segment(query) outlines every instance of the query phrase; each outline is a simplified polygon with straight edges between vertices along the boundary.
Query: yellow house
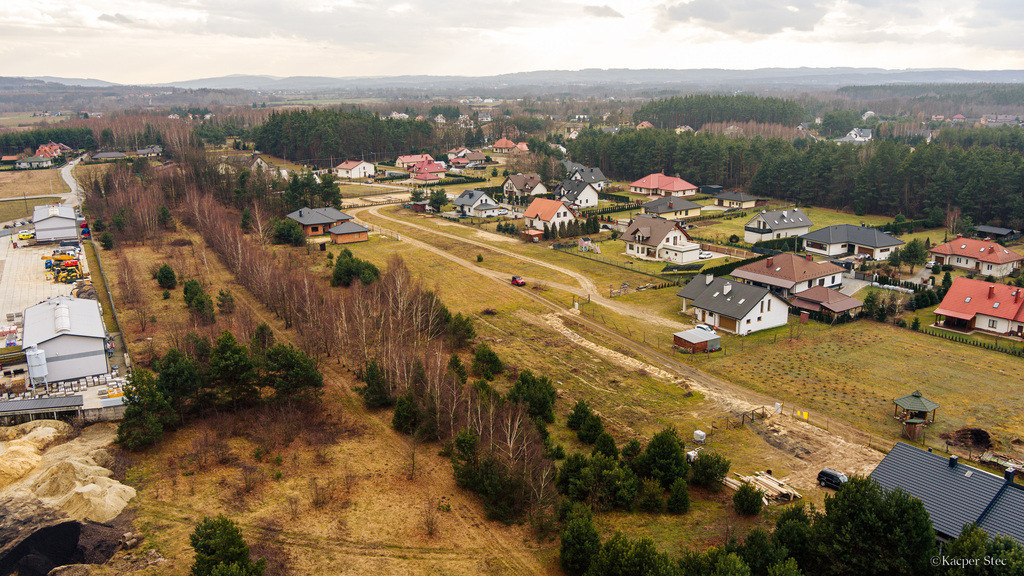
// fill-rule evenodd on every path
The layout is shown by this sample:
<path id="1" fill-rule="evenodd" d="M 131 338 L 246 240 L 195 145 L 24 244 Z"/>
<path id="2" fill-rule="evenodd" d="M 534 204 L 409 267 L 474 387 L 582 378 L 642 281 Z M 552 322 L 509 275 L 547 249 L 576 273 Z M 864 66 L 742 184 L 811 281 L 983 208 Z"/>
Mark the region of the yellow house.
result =
<path id="1" fill-rule="evenodd" d="M 676 220 L 700 215 L 702 206 L 694 202 L 676 197 L 670 196 L 663 196 L 642 205 L 643 213 L 671 220 Z"/>
<path id="2" fill-rule="evenodd" d="M 728 208 L 748 209 L 756 206 L 758 198 L 749 195 L 738 191 L 726 191 L 720 193 L 714 197 L 714 202 L 716 206 Z"/>

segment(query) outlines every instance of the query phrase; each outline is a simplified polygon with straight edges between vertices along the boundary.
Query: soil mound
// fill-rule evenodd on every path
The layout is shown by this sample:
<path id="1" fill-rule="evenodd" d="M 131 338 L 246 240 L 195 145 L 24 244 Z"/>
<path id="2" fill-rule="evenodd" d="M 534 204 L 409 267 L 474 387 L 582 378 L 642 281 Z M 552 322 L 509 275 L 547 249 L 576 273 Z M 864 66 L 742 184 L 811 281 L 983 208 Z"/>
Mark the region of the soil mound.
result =
<path id="1" fill-rule="evenodd" d="M 108 522 L 120 514 L 130 500 L 136 496 L 136 490 L 111 478 L 111 471 L 96 464 L 92 459 L 87 457 L 60 462 L 48 470 L 37 479 L 31 489 L 42 502 L 50 507 L 65 513 L 70 517 L 77 520 L 91 520 L 97 522 Z"/>
<path id="2" fill-rule="evenodd" d="M 975 450 L 983 451 L 991 449 L 993 445 L 991 437 L 989 433 L 983 429 L 977 428 L 962 428 L 952 433 L 944 433 L 939 436 L 951 445 L 956 446 L 969 447 Z"/>
<path id="3" fill-rule="evenodd" d="M 67 423 L 50 420 L 41 420 L 5 428 L 0 428 L 0 440 L 7 442 L 0 449 L 0 489 L 21 478 L 40 464 L 44 450 L 67 436 L 71 429 Z"/>

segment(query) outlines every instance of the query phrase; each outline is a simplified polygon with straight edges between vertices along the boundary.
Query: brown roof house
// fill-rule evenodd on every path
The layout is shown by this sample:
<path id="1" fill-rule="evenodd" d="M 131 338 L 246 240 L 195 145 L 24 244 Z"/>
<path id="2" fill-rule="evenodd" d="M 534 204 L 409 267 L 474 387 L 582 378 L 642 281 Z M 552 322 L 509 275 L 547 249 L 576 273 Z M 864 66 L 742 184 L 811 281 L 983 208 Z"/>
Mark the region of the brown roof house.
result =
<path id="1" fill-rule="evenodd" d="M 508 175 L 502 185 L 503 191 L 507 197 L 520 197 L 547 194 L 547 190 L 542 182 L 539 174 L 533 173 L 519 173 Z"/>
<path id="2" fill-rule="evenodd" d="M 816 262 L 809 256 L 802 256 L 792 253 L 782 253 L 737 268 L 732 272 L 732 276 L 757 286 L 767 287 L 782 298 L 786 298 L 815 286 L 828 288 L 841 287 L 843 280 L 843 268 L 826 261 Z"/>
<path id="3" fill-rule="evenodd" d="M 622 236 L 626 246 L 625 254 L 639 259 L 670 262 L 680 264 L 694 262 L 699 259 L 700 246 L 692 241 L 679 222 L 640 213 L 632 221 Z"/>

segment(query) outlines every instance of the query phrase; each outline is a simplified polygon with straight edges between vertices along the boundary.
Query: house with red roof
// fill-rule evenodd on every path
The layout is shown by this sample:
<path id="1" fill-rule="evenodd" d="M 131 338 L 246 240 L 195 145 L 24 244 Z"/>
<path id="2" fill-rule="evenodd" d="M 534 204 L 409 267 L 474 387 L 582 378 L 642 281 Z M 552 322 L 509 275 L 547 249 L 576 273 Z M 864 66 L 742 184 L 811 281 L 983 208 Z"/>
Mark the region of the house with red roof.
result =
<path id="1" fill-rule="evenodd" d="M 340 178 L 365 178 L 372 177 L 375 173 L 375 169 L 374 165 L 368 162 L 359 160 L 350 160 L 342 163 L 335 167 L 335 173 Z"/>
<path id="2" fill-rule="evenodd" d="M 508 153 L 512 151 L 516 148 L 516 145 L 517 144 L 506 138 L 501 138 L 492 145 L 492 149 L 497 153 Z"/>
<path id="3" fill-rule="evenodd" d="M 673 196 L 683 197 L 697 195 L 698 187 L 680 178 L 667 176 L 662 173 L 655 173 L 644 177 L 630 184 L 630 192 L 650 195 Z"/>
<path id="4" fill-rule="evenodd" d="M 654 125 L 650 122 L 645 120 L 645 121 L 640 122 L 636 127 L 637 130 L 647 129 L 650 128 L 654 128 Z"/>
<path id="5" fill-rule="evenodd" d="M 984 275 L 1000 278 L 1009 275 L 1020 266 L 1024 256 L 1008 249 L 992 241 L 966 238 L 959 236 L 954 240 L 934 246 L 930 250 L 936 263 L 946 265 Z"/>
<path id="6" fill-rule="evenodd" d="M 444 177 L 446 169 L 442 164 L 434 162 L 422 162 L 413 166 L 410 170 L 413 174 L 421 174 L 426 173 L 435 174 L 440 177 Z"/>
<path id="7" fill-rule="evenodd" d="M 530 151 L 528 144 L 525 142 L 519 142 L 515 144 L 515 152 L 521 152 L 525 153 Z"/>
<path id="8" fill-rule="evenodd" d="M 1024 288 L 960 277 L 956 278 L 940 304 L 934 311 L 937 326 L 960 331 L 971 331 L 978 330 L 1003 335 L 1024 337 Z"/>
<path id="9" fill-rule="evenodd" d="M 528 207 L 524 215 L 525 225 L 529 228 L 542 231 L 546 226 L 550 229 L 559 227 L 563 223 L 567 224 L 576 218 L 576 214 L 572 208 L 559 201 L 545 198 L 535 198 Z"/>
<path id="10" fill-rule="evenodd" d="M 408 168 L 422 162 L 434 162 L 434 158 L 428 154 L 417 154 L 415 155 L 407 155 L 399 156 L 396 161 L 394 166 L 401 168 Z"/>
<path id="11" fill-rule="evenodd" d="M 765 287 L 784 298 L 800 293 L 813 287 L 822 287 L 833 288 L 842 286 L 844 268 L 827 261 L 814 261 L 810 255 L 801 256 L 787 251 L 737 268 L 732 272 L 732 276 L 757 286 Z"/>
<path id="12" fill-rule="evenodd" d="M 427 182 L 437 182 L 441 180 L 442 176 L 434 173 L 426 172 L 421 172 L 413 176 L 413 180 L 414 180 L 420 183 Z"/>

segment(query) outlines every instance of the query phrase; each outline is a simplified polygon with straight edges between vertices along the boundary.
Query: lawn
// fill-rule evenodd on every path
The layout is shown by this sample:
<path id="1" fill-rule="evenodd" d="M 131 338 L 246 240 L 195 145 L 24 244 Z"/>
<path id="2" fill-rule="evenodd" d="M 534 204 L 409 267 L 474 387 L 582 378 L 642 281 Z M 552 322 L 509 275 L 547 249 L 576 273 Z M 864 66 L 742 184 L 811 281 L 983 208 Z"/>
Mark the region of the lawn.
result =
<path id="1" fill-rule="evenodd" d="M 812 409 L 811 420 L 824 425 L 829 414 L 840 417 L 860 429 L 896 437 L 900 432 L 892 417 L 892 400 L 918 389 L 941 406 L 936 423 L 928 429 L 928 435 L 937 441 L 937 434 L 968 426 L 981 426 L 993 434 L 995 441 L 1005 443 L 1019 437 L 1024 425 L 1024 397 L 1020 393 L 1020 358 L 953 342 L 868 320 L 833 327 L 813 322 L 801 326 L 791 319 L 790 326 L 742 337 L 725 336 L 726 353 L 688 357 L 697 367 L 783 401 L 792 400 Z"/>
<path id="2" fill-rule="evenodd" d="M 14 112 L 0 115 L 0 127 L 13 127 L 32 126 L 36 124 L 51 124 L 64 122 L 76 116 L 32 116 L 32 113 L 20 112 Z"/>
<path id="3" fill-rule="evenodd" d="M 30 170 L 16 170 L 0 172 L 0 198 L 20 198 L 24 196 L 38 196 L 63 193 L 69 190 L 59 174 L 59 169 L 54 169 Z"/>
<path id="4" fill-rule="evenodd" d="M 20 199 L 0 200 L 0 222 L 27 218 L 31 216 L 33 208 L 39 205 L 54 204 L 59 203 L 60 198 L 56 197 L 44 197 L 24 200 Z"/>
<path id="5" fill-rule="evenodd" d="M 815 207 L 801 207 L 800 209 L 805 212 L 813 223 L 812 230 L 834 225 L 843 224 L 859 225 L 863 223 L 874 226 L 891 222 L 891 218 L 883 216 L 867 215 L 860 216 L 835 210 Z M 699 228 L 698 235 L 704 238 L 726 240 L 734 234 L 742 238 L 744 234 L 744 225 L 760 210 L 756 209 L 749 209 L 746 217 L 740 217 L 718 221 L 709 226 Z"/>

